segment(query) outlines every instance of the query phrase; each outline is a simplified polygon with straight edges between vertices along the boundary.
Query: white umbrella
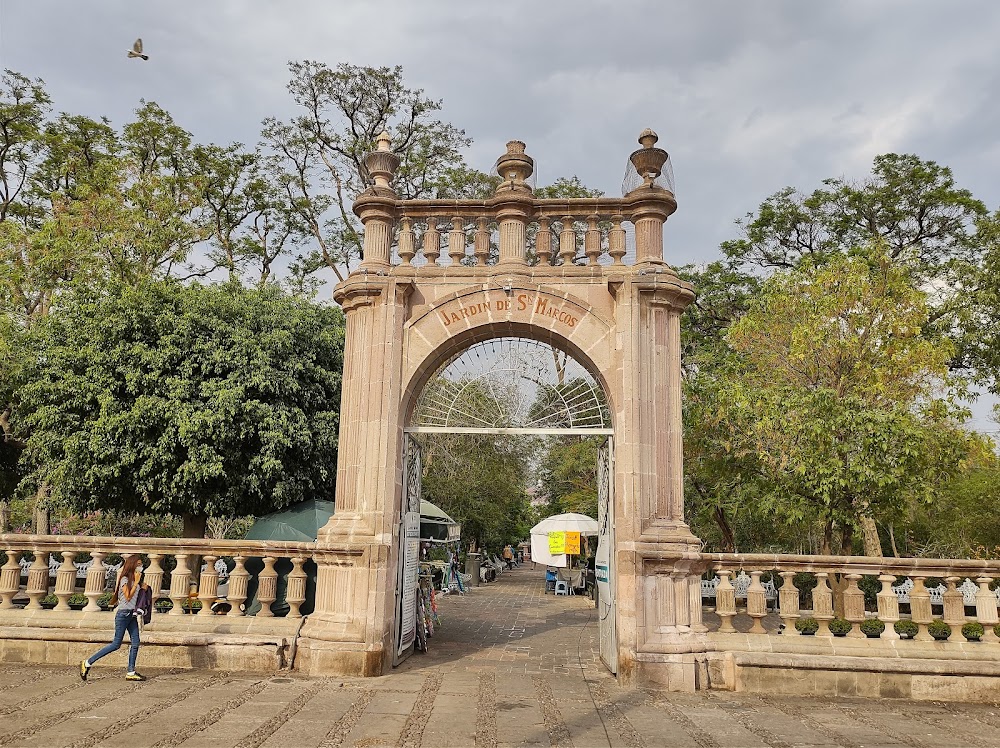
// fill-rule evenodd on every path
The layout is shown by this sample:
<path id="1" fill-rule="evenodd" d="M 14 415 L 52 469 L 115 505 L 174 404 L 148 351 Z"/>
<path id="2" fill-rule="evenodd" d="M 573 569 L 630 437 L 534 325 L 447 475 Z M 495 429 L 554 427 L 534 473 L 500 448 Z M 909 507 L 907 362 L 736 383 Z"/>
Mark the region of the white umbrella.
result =
<path id="1" fill-rule="evenodd" d="M 548 551 L 548 533 L 561 531 L 568 532 L 578 532 L 583 536 L 598 536 L 598 524 L 596 520 L 586 515 L 575 513 L 567 513 L 548 517 L 531 528 L 531 554 L 533 562 L 555 567 L 564 568 L 568 566 L 567 554 L 550 555 Z"/>

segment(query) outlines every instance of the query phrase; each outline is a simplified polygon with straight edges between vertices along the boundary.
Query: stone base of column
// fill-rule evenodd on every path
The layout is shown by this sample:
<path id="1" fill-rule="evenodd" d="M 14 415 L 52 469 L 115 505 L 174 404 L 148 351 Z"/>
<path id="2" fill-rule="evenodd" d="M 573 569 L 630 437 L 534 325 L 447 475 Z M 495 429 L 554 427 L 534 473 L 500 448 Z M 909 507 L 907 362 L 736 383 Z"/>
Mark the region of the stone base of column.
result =
<path id="1" fill-rule="evenodd" d="M 706 656 L 692 653 L 683 654 L 638 653 L 635 665 L 636 673 L 636 684 L 643 689 L 677 692 L 693 692 L 705 687 Z"/>
<path id="2" fill-rule="evenodd" d="M 304 638 L 299 640 L 297 647 L 294 666 L 296 671 L 312 676 L 368 677 L 382 675 L 388 667 L 387 659 L 388 653 L 380 646 L 372 648 L 361 642 L 327 641 L 314 638 Z"/>

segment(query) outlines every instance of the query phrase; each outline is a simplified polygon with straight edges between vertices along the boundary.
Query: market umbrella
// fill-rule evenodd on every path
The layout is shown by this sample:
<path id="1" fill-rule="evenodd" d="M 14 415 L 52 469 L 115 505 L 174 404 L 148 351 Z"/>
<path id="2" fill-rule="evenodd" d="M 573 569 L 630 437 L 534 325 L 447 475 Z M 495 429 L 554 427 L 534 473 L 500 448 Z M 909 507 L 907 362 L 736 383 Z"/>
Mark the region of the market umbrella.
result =
<path id="1" fill-rule="evenodd" d="M 258 518 L 244 537 L 249 540 L 273 540 L 311 542 L 316 541 L 319 529 L 327 523 L 334 512 L 334 501 L 311 499 L 290 506 L 280 511 Z"/>
<path id="2" fill-rule="evenodd" d="M 550 555 L 548 548 L 548 532 L 578 532 L 584 537 L 598 535 L 598 524 L 596 520 L 586 515 L 575 513 L 566 513 L 548 517 L 531 528 L 531 551 L 532 561 L 549 566 L 564 568 L 568 566 L 568 559 L 566 554 Z"/>
<path id="3" fill-rule="evenodd" d="M 425 540 L 448 541 L 458 539 L 460 532 L 460 525 L 444 511 L 429 501 L 421 500 L 420 509 L 420 537 Z"/>

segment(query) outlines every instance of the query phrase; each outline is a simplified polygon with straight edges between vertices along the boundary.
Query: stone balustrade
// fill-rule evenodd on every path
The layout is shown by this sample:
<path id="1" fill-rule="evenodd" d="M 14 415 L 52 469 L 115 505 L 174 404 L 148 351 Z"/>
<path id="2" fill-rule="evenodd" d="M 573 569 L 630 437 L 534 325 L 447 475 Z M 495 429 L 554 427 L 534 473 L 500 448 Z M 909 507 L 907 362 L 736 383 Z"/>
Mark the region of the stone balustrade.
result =
<path id="1" fill-rule="evenodd" d="M 625 199 L 583 198 L 567 200 L 531 200 L 520 220 L 520 229 L 511 236 L 501 229 L 502 221 L 489 201 L 453 200 L 430 200 L 406 201 L 394 217 L 393 264 L 425 270 L 448 267 L 481 267 L 506 263 L 554 266 L 604 266 L 623 265 L 627 253 L 628 227 L 635 218 Z M 508 251 L 504 244 L 514 242 Z"/>
<path id="2" fill-rule="evenodd" d="M 256 576 L 256 599 L 261 605 L 257 617 L 273 617 L 272 606 L 278 598 L 279 577 L 284 583 L 288 618 L 301 617 L 301 607 L 306 600 L 307 578 L 306 565 L 313 557 L 316 544 L 291 542 L 160 538 L 128 538 L 0 534 L 0 548 L 6 559 L 0 570 L 0 610 L 41 610 L 45 599 L 54 594 L 57 601 L 54 611 L 70 611 L 70 597 L 82 594 L 88 600 L 81 613 L 101 611 L 100 598 L 112 590 L 121 559 L 130 554 L 140 554 L 144 557 L 145 581 L 152 588 L 154 601 L 169 600 L 172 604 L 168 615 L 177 616 L 196 609 L 199 616 L 209 616 L 225 611 L 228 616 L 243 616 L 252 575 L 246 564 L 252 560 L 261 567 Z M 279 563 L 288 569 L 281 575 L 276 567 Z M 228 605 L 213 607 L 217 601 Z"/>
<path id="3" fill-rule="evenodd" d="M 818 626 L 815 635 L 829 637 L 838 633 L 853 638 L 873 636 L 884 639 L 901 639 L 895 624 L 908 618 L 917 628 L 912 637 L 918 641 L 943 640 L 966 641 L 961 629 L 969 622 L 979 622 L 983 627 L 982 641 L 998 642 L 994 629 L 1000 620 L 1000 560 L 979 561 L 975 560 L 750 554 L 703 554 L 703 559 L 716 578 L 702 580 L 702 597 L 707 606 L 706 625 L 718 620 L 715 629 L 720 634 L 736 633 L 741 618 L 748 634 L 801 635 L 795 624 L 813 618 Z M 879 625 L 869 625 L 870 633 L 862 632 L 862 623 L 873 618 L 885 624 L 881 633 L 874 633 Z"/>

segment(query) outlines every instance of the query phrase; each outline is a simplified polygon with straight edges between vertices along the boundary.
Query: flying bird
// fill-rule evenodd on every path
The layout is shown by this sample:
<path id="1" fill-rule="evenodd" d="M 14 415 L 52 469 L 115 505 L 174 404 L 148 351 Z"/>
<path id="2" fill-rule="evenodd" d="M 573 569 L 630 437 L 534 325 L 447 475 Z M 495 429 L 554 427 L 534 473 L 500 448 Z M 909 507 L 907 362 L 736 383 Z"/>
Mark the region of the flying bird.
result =
<path id="1" fill-rule="evenodd" d="M 143 47 L 142 38 L 137 38 L 133 46 L 127 53 L 127 58 L 140 58 L 147 61 L 149 58 L 147 54 L 143 54 Z"/>

